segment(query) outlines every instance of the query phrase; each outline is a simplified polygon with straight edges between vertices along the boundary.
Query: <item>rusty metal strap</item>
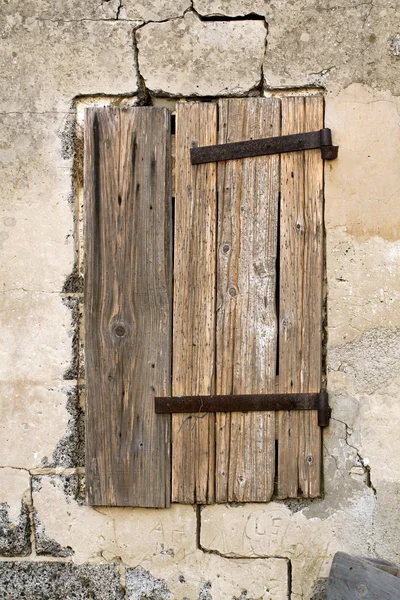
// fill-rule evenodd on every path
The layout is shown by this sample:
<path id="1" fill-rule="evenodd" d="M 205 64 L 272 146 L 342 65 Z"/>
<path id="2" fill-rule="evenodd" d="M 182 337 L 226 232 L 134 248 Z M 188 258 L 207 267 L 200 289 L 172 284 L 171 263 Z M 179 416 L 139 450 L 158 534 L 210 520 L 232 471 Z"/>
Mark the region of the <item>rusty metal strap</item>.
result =
<path id="1" fill-rule="evenodd" d="M 166 397 L 155 397 L 155 410 L 156 414 L 169 413 L 196 413 L 219 412 L 238 412 L 259 411 L 318 410 L 318 425 L 324 427 L 328 425 L 331 414 L 327 392 L 323 391 L 319 393 L 265 394 L 237 395 L 186 396 Z"/>
<path id="2" fill-rule="evenodd" d="M 328 127 L 317 131 L 300 133 L 290 135 L 244 141 L 217 145 L 197 147 L 194 142 L 190 151 L 191 159 L 191 164 L 197 164 L 229 160 L 250 157 L 290 152 L 321 148 L 321 155 L 323 159 L 331 160 L 336 158 L 338 153 L 338 147 L 332 145 L 332 140 L 331 131 Z"/>

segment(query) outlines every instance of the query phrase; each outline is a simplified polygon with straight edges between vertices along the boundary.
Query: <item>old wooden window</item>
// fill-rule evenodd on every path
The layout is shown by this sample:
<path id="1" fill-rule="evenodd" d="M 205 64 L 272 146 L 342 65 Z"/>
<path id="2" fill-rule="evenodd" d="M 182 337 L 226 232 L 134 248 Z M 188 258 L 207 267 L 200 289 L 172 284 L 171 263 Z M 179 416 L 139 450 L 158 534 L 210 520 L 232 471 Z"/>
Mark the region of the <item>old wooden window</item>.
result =
<path id="1" fill-rule="evenodd" d="M 86 463 L 88 503 L 98 505 L 168 506 L 170 502 L 195 503 L 267 501 L 274 495 L 279 498 L 316 497 L 321 493 L 321 434 L 316 411 L 247 412 L 155 415 L 154 395 L 242 394 L 280 392 L 319 392 L 321 383 L 323 255 L 323 163 L 319 149 L 193 166 L 188 152 L 194 140 L 199 146 L 317 130 L 323 128 L 323 98 L 316 96 L 304 97 L 224 99 L 217 102 L 182 102 L 177 105 L 174 165 L 171 169 L 170 112 L 162 108 L 87 108 L 85 131 L 85 212 L 86 263 L 85 298 L 87 399 L 86 420 Z M 171 189 L 171 172 L 175 179 L 174 194 Z"/>

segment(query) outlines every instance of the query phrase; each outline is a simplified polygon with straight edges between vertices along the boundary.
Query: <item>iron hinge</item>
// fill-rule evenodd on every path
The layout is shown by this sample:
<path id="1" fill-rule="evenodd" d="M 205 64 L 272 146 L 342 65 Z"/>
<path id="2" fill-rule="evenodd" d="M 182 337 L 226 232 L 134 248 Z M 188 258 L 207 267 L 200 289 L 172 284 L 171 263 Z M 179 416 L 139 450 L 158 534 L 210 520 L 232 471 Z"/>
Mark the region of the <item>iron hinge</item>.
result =
<path id="1" fill-rule="evenodd" d="M 225 395 L 193 396 L 155 397 L 155 410 L 156 414 L 171 413 L 193 413 L 226 412 L 271 411 L 318 410 L 318 423 L 320 427 L 327 427 L 331 416 L 331 409 L 329 405 L 328 394 L 325 390 L 317 393 L 252 394 L 248 395 Z"/>
<path id="2" fill-rule="evenodd" d="M 192 165 L 198 164 L 251 157 L 314 149 L 321 149 L 321 159 L 330 160 L 337 158 L 338 152 L 338 146 L 332 145 L 332 137 L 330 128 L 325 128 L 320 130 L 289 135 L 222 144 L 198 147 L 196 142 L 193 142 L 190 152 Z"/>

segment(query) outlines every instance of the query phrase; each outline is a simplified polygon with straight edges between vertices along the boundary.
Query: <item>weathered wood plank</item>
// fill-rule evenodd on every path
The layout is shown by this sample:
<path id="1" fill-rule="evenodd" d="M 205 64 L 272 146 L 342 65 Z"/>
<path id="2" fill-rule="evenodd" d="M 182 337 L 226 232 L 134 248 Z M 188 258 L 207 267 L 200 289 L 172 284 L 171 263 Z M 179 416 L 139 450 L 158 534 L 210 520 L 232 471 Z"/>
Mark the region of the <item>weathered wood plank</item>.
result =
<path id="1" fill-rule="evenodd" d="M 369 560 L 351 556 L 341 552 L 337 552 L 334 558 L 329 577 L 326 592 L 327 600 L 366 600 L 398 600 L 400 597 L 400 579 L 379 567 L 375 567 Z"/>
<path id="2" fill-rule="evenodd" d="M 280 270 L 279 387 L 280 392 L 308 392 L 319 391 L 321 384 L 323 228 L 323 163 L 318 149 L 281 156 Z M 316 411 L 306 412 L 292 411 L 278 413 L 278 497 L 314 497 L 320 495 L 321 445 L 321 433 L 318 424 Z M 323 128 L 323 99 L 318 97 L 294 97 L 282 99 L 282 135 Z"/>
<path id="3" fill-rule="evenodd" d="M 154 414 L 154 394 L 171 394 L 171 311 L 172 285 L 169 142 L 169 111 L 157 108 L 99 108 L 87 110 L 85 129 L 85 226 L 86 260 L 85 287 L 85 344 L 87 387 L 86 422 L 86 471 L 88 504 L 98 505 L 166 507 L 170 501 L 170 416 Z"/>
<path id="4" fill-rule="evenodd" d="M 279 185 L 279 156 L 268 156 L 220 162 L 218 166 L 218 228 L 216 394 L 268 393 L 275 390 L 277 325 L 275 292 Z M 273 494 L 275 465 L 275 414 L 271 412 L 236 413 L 216 413 L 216 501 L 268 501 Z M 278 99 L 253 98 L 244 100 L 235 99 L 223 100 L 219 102 L 219 144 L 280 135 L 280 103 Z"/>
<path id="5" fill-rule="evenodd" d="M 281 198 L 280 221 L 280 256 L 279 327 L 279 392 L 295 392 L 300 390 L 301 338 L 302 300 L 303 248 L 301 225 L 303 221 L 304 199 L 304 152 L 285 154 L 281 156 Z M 278 413 L 278 485 L 277 494 L 279 498 L 289 497 L 294 498 L 298 496 L 299 411 L 283 411 Z M 304 98 L 282 98 L 282 135 L 304 131 Z"/>
<path id="6" fill-rule="evenodd" d="M 177 107 L 176 138 L 176 179 L 174 277 L 173 369 L 172 387 L 174 395 L 207 395 L 214 392 L 215 334 L 215 274 L 216 232 L 216 164 L 192 166 L 190 162 L 190 146 L 194 140 L 200 145 L 215 145 L 217 137 L 217 106 L 210 103 L 181 103 Z M 214 501 L 215 457 L 215 415 L 205 413 L 193 415 L 172 415 L 172 501 L 184 503 L 210 503 Z"/>
<path id="7" fill-rule="evenodd" d="M 304 235 L 303 300 L 302 298 L 303 314 L 301 381 L 301 392 L 319 392 L 321 387 L 322 349 L 322 320 L 324 243 L 323 214 L 323 161 L 319 150 L 309 150 L 304 153 L 304 169 L 305 195 L 304 218 L 305 226 Z M 318 411 L 301 411 L 300 417 L 299 472 L 299 483 L 303 496 L 313 498 L 319 496 L 321 492 L 322 432 L 318 424 Z M 324 124 L 324 102 L 323 97 L 305 97 L 305 132 L 323 128 Z"/>

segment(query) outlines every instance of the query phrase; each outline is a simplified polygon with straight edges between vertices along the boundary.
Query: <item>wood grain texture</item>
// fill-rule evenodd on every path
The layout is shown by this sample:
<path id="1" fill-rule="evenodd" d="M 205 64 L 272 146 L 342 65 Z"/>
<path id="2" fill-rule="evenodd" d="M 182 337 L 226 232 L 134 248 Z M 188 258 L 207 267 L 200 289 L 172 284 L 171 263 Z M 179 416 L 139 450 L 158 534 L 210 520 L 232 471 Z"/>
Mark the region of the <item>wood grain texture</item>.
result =
<path id="1" fill-rule="evenodd" d="M 400 597 L 400 579 L 378 565 L 376 566 L 367 559 L 352 556 L 339 552 L 335 555 L 330 572 L 327 586 L 326 595 L 326 600 L 398 600 Z M 395 569 L 395 564 L 391 566 Z"/>
<path id="2" fill-rule="evenodd" d="M 124 110 L 109 108 L 87 109 L 85 128 L 85 230 L 86 252 L 85 295 L 85 345 L 87 384 L 86 425 L 86 459 L 87 499 L 89 504 L 98 505 L 165 507 L 170 503 L 170 416 L 154 414 L 154 394 L 171 394 L 171 301 L 172 293 L 170 187 L 170 154 L 169 111 L 158 108 L 132 108 Z"/>
<path id="3" fill-rule="evenodd" d="M 279 156 L 275 155 L 220 162 L 218 166 L 218 224 L 216 394 L 237 394 L 266 393 L 275 391 L 277 337 L 276 299 L 275 294 L 278 213 L 279 197 Z M 273 493 L 275 466 L 275 412 L 216 413 L 216 498 L 218 502 L 233 501 L 269 501 Z M 248 100 L 237 99 L 221 100 L 219 104 L 219 144 L 280 135 L 280 104 L 278 99 L 253 98 Z"/>
<path id="4" fill-rule="evenodd" d="M 177 108 L 176 123 L 176 181 L 174 267 L 173 369 L 172 383 L 173 395 L 207 395 L 214 392 L 215 332 L 216 179 L 216 164 L 192 166 L 190 162 L 190 146 L 194 140 L 200 145 L 216 144 L 217 138 L 217 106 L 210 103 L 180 103 Z M 212 503 L 214 499 L 215 459 L 215 415 L 202 413 L 194 415 L 181 414 L 172 416 L 172 502 L 191 503 Z"/>
<path id="5" fill-rule="evenodd" d="M 310 392 L 319 391 L 321 384 L 322 330 L 323 210 L 323 163 L 318 149 L 281 155 L 281 196 L 280 241 L 279 392 Z M 278 413 L 278 497 L 315 497 L 320 494 L 321 464 L 321 433 L 318 424 L 316 411 L 306 412 L 292 411 Z M 323 128 L 323 99 L 318 97 L 282 98 L 282 135 Z"/>

